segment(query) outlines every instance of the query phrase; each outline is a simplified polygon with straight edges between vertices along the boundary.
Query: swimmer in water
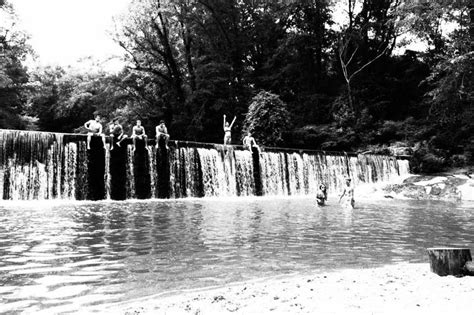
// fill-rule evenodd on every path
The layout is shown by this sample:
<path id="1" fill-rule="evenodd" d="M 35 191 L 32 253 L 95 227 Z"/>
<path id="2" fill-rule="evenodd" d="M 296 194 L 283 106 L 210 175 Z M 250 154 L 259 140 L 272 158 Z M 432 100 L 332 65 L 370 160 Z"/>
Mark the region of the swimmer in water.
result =
<path id="1" fill-rule="evenodd" d="M 316 194 L 316 199 L 318 206 L 322 206 L 324 205 L 326 200 L 327 200 L 327 189 L 325 185 L 324 184 L 320 184 L 318 190 Z"/>
<path id="2" fill-rule="evenodd" d="M 342 205 L 343 207 L 349 209 L 354 209 L 355 202 L 354 197 L 354 188 L 351 183 L 351 178 L 347 177 L 345 180 L 345 186 L 340 196 L 339 200 L 340 204 L 342 199 Z"/>

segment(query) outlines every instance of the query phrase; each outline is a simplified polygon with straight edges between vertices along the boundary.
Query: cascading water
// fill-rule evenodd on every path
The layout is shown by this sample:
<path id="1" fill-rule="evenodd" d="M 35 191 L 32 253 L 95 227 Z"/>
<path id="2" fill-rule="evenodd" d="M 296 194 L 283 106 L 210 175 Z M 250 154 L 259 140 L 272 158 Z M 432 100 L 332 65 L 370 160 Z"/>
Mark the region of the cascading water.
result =
<path id="1" fill-rule="evenodd" d="M 249 196 L 254 195 L 255 190 L 254 171 L 252 160 L 252 153 L 247 150 L 235 150 L 235 161 L 236 169 L 235 176 L 236 180 L 237 194 L 240 196 Z"/>
<path id="2" fill-rule="evenodd" d="M 132 147 L 127 147 L 127 152 L 126 175 L 127 173 L 126 179 L 127 177 L 126 185 L 127 189 L 126 190 L 126 198 L 129 199 L 135 198 L 135 184 L 134 175 L 133 160 L 133 156 Z"/>
<path id="3" fill-rule="evenodd" d="M 81 173 L 80 167 L 84 164 L 78 158 L 84 157 L 77 153 L 77 148 L 72 144 L 64 145 L 63 134 L 55 133 L 33 132 L 10 130 L 1 130 L 0 135 L 0 183 L 0 199 L 23 200 L 62 199 L 76 199 L 76 189 L 77 173 Z"/>
<path id="4" fill-rule="evenodd" d="M 169 154 L 170 172 L 170 198 L 199 197 L 203 195 L 202 188 L 202 174 L 197 149 L 193 147 L 179 147 L 179 143 L 176 143 L 176 150 L 171 149 Z"/>
<path id="5" fill-rule="evenodd" d="M 261 154 L 260 162 L 261 166 L 262 192 L 263 195 L 288 195 L 287 174 L 286 162 L 285 157 L 286 153 L 280 152 L 281 153 L 271 152 L 265 152 Z"/>
<path id="6" fill-rule="evenodd" d="M 389 156 L 379 155 L 360 155 L 304 151 L 304 152 L 270 149 L 261 152 L 244 150 L 239 147 L 181 142 L 171 142 L 168 150 L 151 145 L 133 150 L 131 145 L 104 151 L 99 137 L 95 140 L 103 155 L 97 156 L 94 150 L 88 151 L 86 147 L 85 136 L 52 133 L 0 130 L 0 199 L 21 200 L 54 199 L 110 199 L 209 197 L 264 195 L 271 196 L 315 194 L 319 184 L 324 183 L 332 193 L 340 191 L 346 176 L 350 176 L 356 185 L 363 183 L 387 182 L 409 173 L 409 161 Z M 103 187 L 104 194 L 94 195 L 94 191 Z M 97 172 L 97 166 L 104 172 Z"/>

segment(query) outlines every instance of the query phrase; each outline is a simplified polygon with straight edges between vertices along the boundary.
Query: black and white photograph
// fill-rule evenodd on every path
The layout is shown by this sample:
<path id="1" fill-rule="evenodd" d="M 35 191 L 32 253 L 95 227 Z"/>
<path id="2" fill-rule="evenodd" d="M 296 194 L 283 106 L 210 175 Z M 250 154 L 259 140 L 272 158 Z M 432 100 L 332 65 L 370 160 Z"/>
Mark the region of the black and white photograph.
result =
<path id="1" fill-rule="evenodd" d="M 14 0 L 0 0 L 0 314 L 72 314 L 173 315 L 242 314 L 443 315 L 455 312 L 470 314 L 474 306 L 474 0 Z"/>

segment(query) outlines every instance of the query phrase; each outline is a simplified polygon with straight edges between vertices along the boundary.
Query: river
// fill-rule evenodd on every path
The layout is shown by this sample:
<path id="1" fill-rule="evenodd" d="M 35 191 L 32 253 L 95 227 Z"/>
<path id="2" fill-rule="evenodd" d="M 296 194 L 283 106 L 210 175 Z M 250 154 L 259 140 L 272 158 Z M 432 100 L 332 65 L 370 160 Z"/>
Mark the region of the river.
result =
<path id="1" fill-rule="evenodd" d="M 358 202 L 355 210 L 344 210 L 331 197 L 326 207 L 315 207 L 312 197 L 243 197 L 237 198 L 217 198 L 112 202 L 49 201 L 3 202 L 0 207 L 0 312 L 54 313 L 75 312 L 85 307 L 132 299 L 166 291 L 216 285 L 282 274 L 311 272 L 317 270 L 372 267 L 400 262 L 427 262 L 426 247 L 453 246 L 472 247 L 474 240 L 474 203 L 456 203 L 417 201 L 369 200 Z"/>

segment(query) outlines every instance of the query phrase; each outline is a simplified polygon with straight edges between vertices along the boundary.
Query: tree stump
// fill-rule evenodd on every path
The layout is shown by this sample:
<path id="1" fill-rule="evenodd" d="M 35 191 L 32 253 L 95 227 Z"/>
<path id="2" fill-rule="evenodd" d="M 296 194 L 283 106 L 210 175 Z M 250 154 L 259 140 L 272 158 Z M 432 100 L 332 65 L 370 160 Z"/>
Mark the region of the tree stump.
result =
<path id="1" fill-rule="evenodd" d="M 466 263 L 472 261 L 470 250 L 466 248 L 427 248 L 430 264 L 431 271 L 441 276 L 453 275 L 456 276 L 461 276 L 469 274 L 469 273 L 465 268 Z"/>
<path id="2" fill-rule="evenodd" d="M 464 266 L 464 270 L 467 275 L 469 275 L 474 276 L 474 262 L 472 261 L 468 261 Z"/>

